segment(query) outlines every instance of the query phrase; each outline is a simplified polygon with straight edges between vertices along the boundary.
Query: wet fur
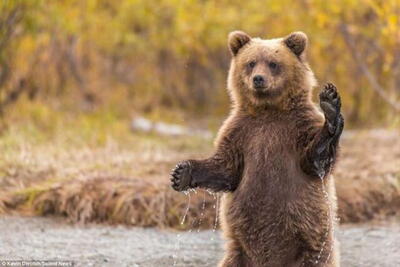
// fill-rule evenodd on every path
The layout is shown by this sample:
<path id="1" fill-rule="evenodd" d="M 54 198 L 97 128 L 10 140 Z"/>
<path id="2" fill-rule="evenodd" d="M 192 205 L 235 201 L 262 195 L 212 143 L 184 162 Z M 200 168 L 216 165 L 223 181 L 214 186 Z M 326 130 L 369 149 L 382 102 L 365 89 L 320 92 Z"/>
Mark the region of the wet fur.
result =
<path id="1" fill-rule="evenodd" d="M 173 187 L 177 190 L 198 187 L 225 192 L 220 213 L 223 232 L 227 242 L 225 255 L 219 266 L 246 266 L 339 266 L 337 244 L 333 235 L 336 201 L 334 182 L 330 174 L 335 161 L 338 142 L 343 126 L 343 120 L 340 115 L 340 105 L 328 121 L 311 100 L 311 91 L 315 83 L 314 76 L 305 60 L 301 50 L 296 44 L 290 43 L 296 50 L 284 44 L 287 39 L 275 39 L 266 41 L 258 39 L 251 39 L 241 36 L 231 50 L 233 56 L 228 79 L 228 87 L 233 103 L 231 114 L 220 129 L 216 142 L 216 153 L 206 160 L 190 160 L 179 164 L 172 174 Z M 274 83 L 269 92 L 274 92 L 270 97 L 258 98 L 254 95 L 246 78 L 245 62 L 263 55 L 277 58 L 285 67 L 283 77 L 272 77 L 270 82 Z M 321 99 L 332 102 L 327 92 Z M 328 197 L 324 192 L 323 187 L 327 189 Z M 335 92 L 329 91 L 335 98 Z M 321 171 L 324 179 L 320 180 Z"/>

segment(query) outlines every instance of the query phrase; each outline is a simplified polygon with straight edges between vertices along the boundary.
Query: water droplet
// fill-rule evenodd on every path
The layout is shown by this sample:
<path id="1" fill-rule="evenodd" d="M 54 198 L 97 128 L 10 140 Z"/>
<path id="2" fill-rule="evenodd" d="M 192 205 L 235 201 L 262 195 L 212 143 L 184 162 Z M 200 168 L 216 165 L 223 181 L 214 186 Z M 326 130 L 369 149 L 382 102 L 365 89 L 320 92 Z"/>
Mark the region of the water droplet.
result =
<path id="1" fill-rule="evenodd" d="M 194 188 L 189 189 L 190 191 L 195 193 L 196 194 L 197 194 L 197 190 Z"/>
<path id="2" fill-rule="evenodd" d="M 178 261 L 178 257 L 180 249 L 180 242 L 181 234 L 178 233 L 177 235 L 177 239 L 175 248 L 175 252 L 173 255 L 174 263 L 173 261 L 173 266 L 176 266 Z M 180 223 L 182 225 L 184 224 L 189 210 L 190 209 L 190 205 L 191 199 L 190 191 L 184 191 L 183 193 L 188 196 L 188 202 L 187 207 L 184 214 L 182 219 Z"/>
<path id="3" fill-rule="evenodd" d="M 202 222 L 204 214 L 205 206 L 205 191 L 203 191 L 203 199 L 201 211 L 199 222 L 197 232 L 200 232 L 200 229 Z"/>
<path id="4" fill-rule="evenodd" d="M 190 192 L 187 194 L 188 198 L 188 202 L 187 207 L 185 211 L 184 215 L 181 221 L 181 225 L 183 225 L 185 222 L 188 212 L 190 208 L 190 204 L 191 198 Z"/>
<path id="5" fill-rule="evenodd" d="M 325 247 L 326 241 L 328 240 L 329 236 L 329 232 L 332 231 L 333 236 L 334 234 L 334 227 L 333 222 L 335 221 L 335 217 L 333 214 L 333 210 L 329 195 L 325 187 L 324 179 L 326 173 L 324 172 L 320 175 L 321 183 L 321 188 L 326 201 L 328 205 L 328 209 L 327 214 L 328 218 L 327 220 L 329 225 L 326 232 L 324 237 L 325 241 L 323 242 L 320 250 L 318 254 L 318 258 L 317 259 L 316 264 L 318 263 L 321 257 Z M 331 253 L 333 250 L 333 244 L 330 244 L 329 252 L 327 257 L 325 263 L 328 263 L 329 259 L 330 259 Z"/>
<path id="6" fill-rule="evenodd" d="M 209 193 L 207 194 L 214 195 L 215 193 L 209 189 L 207 189 L 205 190 Z"/>
<path id="7" fill-rule="evenodd" d="M 218 220 L 219 204 L 219 196 L 217 195 L 215 199 L 216 199 L 216 204 L 214 205 L 215 211 L 216 212 L 215 215 L 215 219 L 213 228 L 213 232 L 215 232 L 218 224 Z"/>

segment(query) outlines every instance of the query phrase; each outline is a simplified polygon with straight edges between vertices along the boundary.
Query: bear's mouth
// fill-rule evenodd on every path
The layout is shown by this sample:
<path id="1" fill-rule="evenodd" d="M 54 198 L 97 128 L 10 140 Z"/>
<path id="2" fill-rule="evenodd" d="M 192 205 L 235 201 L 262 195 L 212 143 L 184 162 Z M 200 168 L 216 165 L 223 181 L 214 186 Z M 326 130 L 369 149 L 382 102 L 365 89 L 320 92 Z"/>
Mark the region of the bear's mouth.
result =
<path id="1" fill-rule="evenodd" d="M 256 87 L 258 88 L 253 88 L 253 94 L 257 97 L 266 97 L 270 94 L 268 88 L 266 87 Z"/>
<path id="2" fill-rule="evenodd" d="M 264 87 L 263 88 L 253 89 L 253 93 L 254 97 L 259 98 L 273 98 L 279 96 L 281 92 L 280 91 L 272 88 Z"/>

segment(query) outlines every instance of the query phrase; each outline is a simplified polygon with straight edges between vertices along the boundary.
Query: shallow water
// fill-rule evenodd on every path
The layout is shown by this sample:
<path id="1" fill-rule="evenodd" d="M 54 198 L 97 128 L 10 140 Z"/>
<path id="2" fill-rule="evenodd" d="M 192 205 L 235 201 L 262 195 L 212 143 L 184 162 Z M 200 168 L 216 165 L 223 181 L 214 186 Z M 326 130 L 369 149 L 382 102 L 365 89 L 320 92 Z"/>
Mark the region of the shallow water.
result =
<path id="1" fill-rule="evenodd" d="M 44 218 L 2 217 L 0 221 L 0 260 L 32 259 L 37 260 L 53 259 L 66 260 L 74 260 L 77 266 L 155 266 L 160 267 L 173 266 L 177 232 L 163 231 L 151 228 L 146 229 L 118 226 L 93 225 L 83 226 L 69 225 L 58 219 Z M 400 224 L 378 226 L 366 225 L 344 225 L 337 232 L 341 245 L 341 254 L 342 266 L 367 267 L 377 266 L 384 267 L 391 267 L 400 266 Z M 176 266 L 215 266 L 222 255 L 222 242 L 219 231 L 182 232 L 180 236 L 180 249 Z"/>

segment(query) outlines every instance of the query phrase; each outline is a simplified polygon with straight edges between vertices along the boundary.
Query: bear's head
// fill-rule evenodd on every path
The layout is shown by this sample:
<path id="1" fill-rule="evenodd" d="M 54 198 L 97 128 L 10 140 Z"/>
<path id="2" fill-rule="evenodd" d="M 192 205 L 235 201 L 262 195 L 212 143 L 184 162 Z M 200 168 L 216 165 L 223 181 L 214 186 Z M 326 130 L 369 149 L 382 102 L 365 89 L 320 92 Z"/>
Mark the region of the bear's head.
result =
<path id="1" fill-rule="evenodd" d="M 314 76 L 308 65 L 305 56 L 308 41 L 306 35 L 301 32 L 295 32 L 283 38 L 265 40 L 258 38 L 252 38 L 247 34 L 241 31 L 234 31 L 229 34 L 228 43 L 232 58 L 228 81 L 228 87 L 233 98 L 234 103 L 259 108 L 270 106 L 283 107 L 288 101 L 285 100 L 296 98 L 296 95 L 303 95 L 309 97 L 312 88 L 315 84 Z"/>

